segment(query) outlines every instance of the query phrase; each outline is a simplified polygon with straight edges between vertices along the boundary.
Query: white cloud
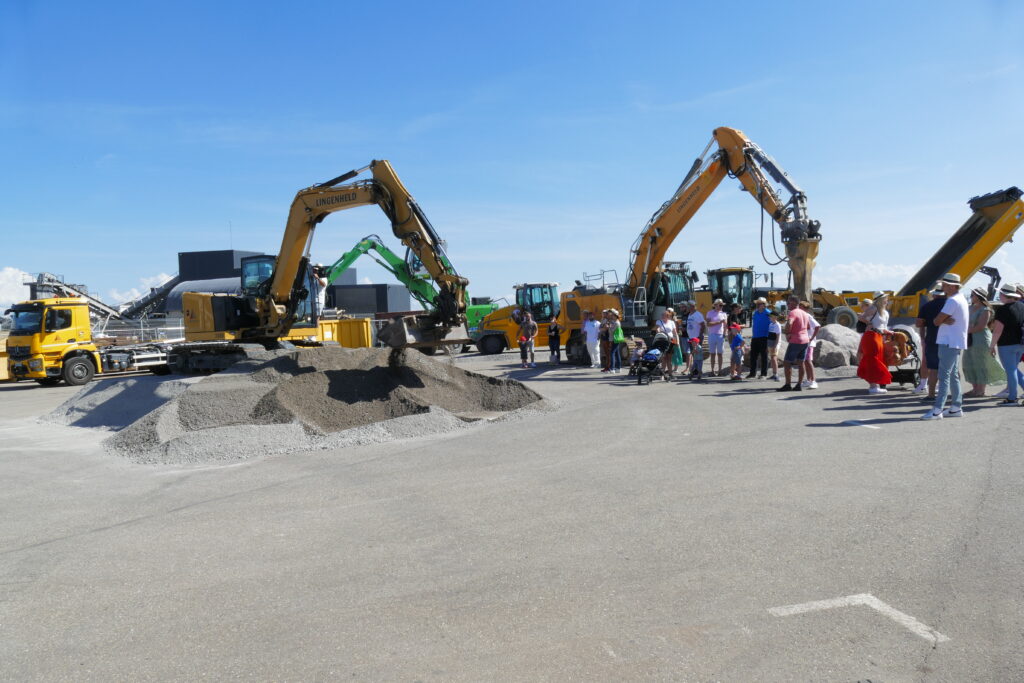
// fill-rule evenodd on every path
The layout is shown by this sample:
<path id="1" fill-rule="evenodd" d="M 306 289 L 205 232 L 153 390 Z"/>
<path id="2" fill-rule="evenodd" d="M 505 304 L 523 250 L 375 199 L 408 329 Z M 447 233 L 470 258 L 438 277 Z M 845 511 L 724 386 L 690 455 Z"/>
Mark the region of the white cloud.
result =
<path id="1" fill-rule="evenodd" d="M 172 276 L 162 272 L 153 276 L 139 278 L 141 287 L 132 287 L 126 290 L 112 289 L 108 290 L 108 297 L 110 301 L 116 304 L 121 304 L 129 302 L 139 298 L 149 293 L 150 289 L 157 287 L 168 281 Z"/>
<path id="2" fill-rule="evenodd" d="M 359 279 L 359 284 L 365 285 L 369 285 L 374 284 L 372 280 L 368 277 L 364 276 Z"/>
<path id="3" fill-rule="evenodd" d="M 12 304 L 16 302 L 26 300 L 29 295 L 29 288 L 23 283 L 30 278 L 29 274 L 26 272 L 14 267 L 7 266 L 0 269 L 0 313 Z"/>

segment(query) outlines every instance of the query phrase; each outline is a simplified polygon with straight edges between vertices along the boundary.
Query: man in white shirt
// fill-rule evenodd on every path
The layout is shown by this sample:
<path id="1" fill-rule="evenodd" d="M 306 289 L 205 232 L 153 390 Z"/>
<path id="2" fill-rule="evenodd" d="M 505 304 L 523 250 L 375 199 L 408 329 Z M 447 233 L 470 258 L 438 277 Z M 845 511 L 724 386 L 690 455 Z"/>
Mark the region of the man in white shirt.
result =
<path id="1" fill-rule="evenodd" d="M 704 334 L 706 327 L 706 322 L 704 316 L 697 308 L 696 302 L 692 300 L 688 302 L 688 307 L 690 312 L 686 320 L 687 338 L 692 339 L 696 338 L 703 339 Z"/>
<path id="2" fill-rule="evenodd" d="M 581 330 L 588 355 L 589 355 L 591 363 L 590 368 L 597 368 L 600 361 L 599 352 L 599 333 L 600 325 L 597 321 L 593 319 L 591 311 L 585 310 L 582 314 L 583 318 L 581 326 Z"/>
<path id="3" fill-rule="evenodd" d="M 933 420 L 949 417 L 962 417 L 962 392 L 960 376 L 960 363 L 963 352 L 967 347 L 969 308 L 968 302 L 961 292 L 961 279 L 958 274 L 948 273 L 941 279 L 941 285 L 946 297 L 946 302 L 934 322 L 938 329 L 937 342 L 939 359 L 938 378 L 934 407 L 921 419 Z M 950 408 L 945 408 L 946 399 L 951 394 Z"/>

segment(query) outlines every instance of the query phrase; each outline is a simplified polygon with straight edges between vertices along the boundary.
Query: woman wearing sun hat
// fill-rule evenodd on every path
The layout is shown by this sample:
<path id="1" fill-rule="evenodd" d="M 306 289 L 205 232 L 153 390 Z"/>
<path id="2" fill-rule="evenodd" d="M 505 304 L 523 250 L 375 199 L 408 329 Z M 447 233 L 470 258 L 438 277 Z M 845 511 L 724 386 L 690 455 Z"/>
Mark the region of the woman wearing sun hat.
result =
<path id="1" fill-rule="evenodd" d="M 963 372 L 967 381 L 972 384 L 972 390 L 963 395 L 970 398 L 985 396 L 987 385 L 1005 382 L 1005 374 L 1002 367 L 990 353 L 992 334 L 988 326 L 992 318 L 992 311 L 987 297 L 987 293 L 982 287 L 971 290 L 968 329 L 970 336 L 968 347 L 963 356 Z"/>
<path id="2" fill-rule="evenodd" d="M 892 377 L 884 358 L 884 336 L 888 331 L 888 323 L 889 315 L 887 310 L 888 294 L 878 291 L 873 294 L 873 303 L 859 316 L 859 320 L 865 324 L 866 328 L 861 340 L 859 352 L 860 358 L 856 375 L 869 383 L 868 393 L 873 394 L 888 393 L 884 386 L 892 382 Z"/>

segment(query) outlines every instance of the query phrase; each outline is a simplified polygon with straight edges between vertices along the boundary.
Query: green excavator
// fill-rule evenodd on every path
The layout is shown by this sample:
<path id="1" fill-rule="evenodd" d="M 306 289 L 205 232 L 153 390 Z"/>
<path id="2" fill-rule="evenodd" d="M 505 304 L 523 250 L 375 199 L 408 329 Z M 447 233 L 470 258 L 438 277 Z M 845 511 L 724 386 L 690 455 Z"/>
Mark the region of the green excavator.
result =
<path id="1" fill-rule="evenodd" d="M 412 296 L 425 310 L 434 311 L 437 306 L 438 289 L 427 271 L 418 260 L 413 252 L 409 249 L 404 259 L 387 247 L 378 235 L 368 235 L 356 243 L 353 248 L 343 254 L 331 265 L 325 269 L 325 278 L 329 286 L 358 260 L 361 256 L 368 256 L 390 273 L 403 285 L 407 288 Z M 475 342 L 479 334 L 479 324 L 484 317 L 498 307 L 498 303 L 488 301 L 487 303 L 471 304 L 466 307 L 466 327 L 469 338 Z M 450 271 L 454 271 L 444 252 L 440 249 L 441 258 Z"/>

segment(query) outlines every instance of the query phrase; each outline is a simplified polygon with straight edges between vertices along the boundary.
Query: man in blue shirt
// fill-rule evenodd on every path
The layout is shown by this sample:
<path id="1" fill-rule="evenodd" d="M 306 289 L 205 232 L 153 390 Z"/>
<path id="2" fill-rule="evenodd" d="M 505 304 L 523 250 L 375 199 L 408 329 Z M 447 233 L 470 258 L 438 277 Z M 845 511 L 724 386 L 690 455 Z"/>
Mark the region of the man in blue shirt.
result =
<path id="1" fill-rule="evenodd" d="M 757 372 L 759 359 L 761 368 L 760 376 L 763 380 L 767 376 L 768 365 L 767 346 L 770 320 L 767 308 L 767 301 L 763 296 L 755 300 L 756 308 L 751 317 L 750 372 L 746 378 L 750 379 L 754 378 Z"/>
<path id="2" fill-rule="evenodd" d="M 945 295 L 941 289 L 937 288 L 931 292 L 931 300 L 922 305 L 919 310 L 919 316 L 915 321 L 923 346 L 923 361 L 919 369 L 920 381 L 913 391 L 916 394 L 922 393 L 927 387 L 928 393 L 927 400 L 934 400 L 937 381 L 938 377 L 937 372 L 939 365 L 937 339 L 938 328 L 934 323 L 935 317 L 941 312 L 946 300 Z"/>

